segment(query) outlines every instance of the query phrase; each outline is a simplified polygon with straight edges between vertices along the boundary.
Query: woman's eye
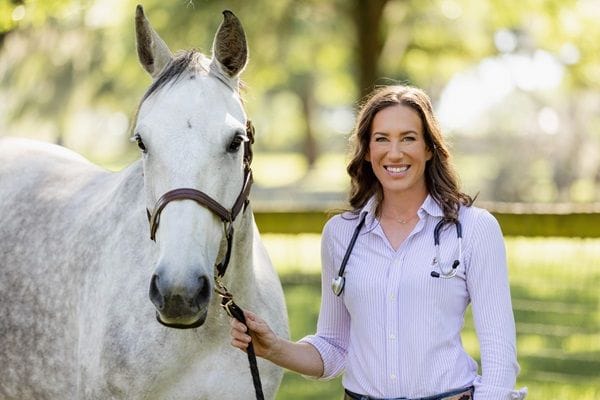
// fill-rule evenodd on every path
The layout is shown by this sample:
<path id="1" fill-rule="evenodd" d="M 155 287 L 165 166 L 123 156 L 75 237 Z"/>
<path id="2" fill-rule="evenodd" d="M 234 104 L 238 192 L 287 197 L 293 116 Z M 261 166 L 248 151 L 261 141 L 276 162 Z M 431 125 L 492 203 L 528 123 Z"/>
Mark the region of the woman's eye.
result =
<path id="1" fill-rule="evenodd" d="M 238 151 L 242 143 L 247 140 L 244 136 L 240 135 L 236 135 L 233 139 L 229 146 L 227 150 L 228 152 L 233 153 Z"/>
<path id="2" fill-rule="evenodd" d="M 382 136 L 378 136 L 380 137 L 375 137 L 374 140 L 376 142 L 382 142 L 386 141 L 386 138 Z"/>
<path id="3" fill-rule="evenodd" d="M 141 137 L 139 134 L 135 134 L 130 140 L 131 141 L 136 141 L 139 148 L 143 153 L 146 153 L 147 151 L 146 147 L 143 142 Z"/>
<path id="4" fill-rule="evenodd" d="M 402 141 L 407 142 L 411 142 L 416 140 L 416 138 L 412 136 L 407 136 L 403 138 Z"/>

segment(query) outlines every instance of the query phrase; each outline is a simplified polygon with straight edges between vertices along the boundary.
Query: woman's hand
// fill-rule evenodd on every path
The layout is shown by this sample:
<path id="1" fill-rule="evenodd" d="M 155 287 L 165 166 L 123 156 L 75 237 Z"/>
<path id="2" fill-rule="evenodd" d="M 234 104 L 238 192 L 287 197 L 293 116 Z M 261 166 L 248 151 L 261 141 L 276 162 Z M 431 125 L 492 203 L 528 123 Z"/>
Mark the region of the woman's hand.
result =
<path id="1" fill-rule="evenodd" d="M 232 346 L 240 349 L 246 351 L 250 342 L 253 343 L 255 354 L 259 357 L 270 359 L 277 351 L 280 339 L 263 319 L 259 317 L 255 314 L 249 311 L 244 311 L 244 315 L 246 319 L 247 326 L 240 322 L 236 318 L 232 318 L 230 323 L 231 327 L 230 333 L 232 338 L 231 342 Z M 249 328 L 250 333 L 247 332 Z"/>
<path id="2" fill-rule="evenodd" d="M 282 367 L 308 376 L 321 377 L 324 371 L 324 364 L 318 351 L 310 343 L 295 343 L 279 337 L 262 318 L 253 313 L 248 311 L 244 311 L 244 315 L 246 319 L 247 326 L 232 317 L 230 324 L 231 328 L 230 334 L 232 338 L 231 342 L 232 346 L 240 349 L 246 351 L 250 342 L 253 343 L 255 354 L 259 357 L 266 359 Z"/>

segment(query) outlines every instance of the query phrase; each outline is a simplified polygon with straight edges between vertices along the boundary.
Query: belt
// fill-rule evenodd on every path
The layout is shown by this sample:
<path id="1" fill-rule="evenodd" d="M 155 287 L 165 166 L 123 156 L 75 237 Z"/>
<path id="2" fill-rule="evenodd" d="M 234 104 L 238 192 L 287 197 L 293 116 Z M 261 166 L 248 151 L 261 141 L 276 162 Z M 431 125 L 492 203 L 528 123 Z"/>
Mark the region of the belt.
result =
<path id="1" fill-rule="evenodd" d="M 453 390 L 439 394 L 431 396 L 411 399 L 405 397 L 395 398 L 381 399 L 355 393 L 350 391 L 346 389 L 344 399 L 347 400 L 472 400 L 474 387 L 470 386 L 471 387 L 462 388 Z"/>

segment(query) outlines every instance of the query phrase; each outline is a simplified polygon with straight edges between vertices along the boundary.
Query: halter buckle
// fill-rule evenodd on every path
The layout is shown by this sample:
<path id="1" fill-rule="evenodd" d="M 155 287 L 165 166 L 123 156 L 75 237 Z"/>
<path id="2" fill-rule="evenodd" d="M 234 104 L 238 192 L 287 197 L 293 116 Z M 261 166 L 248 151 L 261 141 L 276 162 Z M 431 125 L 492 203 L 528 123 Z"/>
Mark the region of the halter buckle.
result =
<path id="1" fill-rule="evenodd" d="M 225 310 L 229 317 L 234 318 L 230 308 L 234 304 L 233 300 L 233 296 L 223 284 L 220 276 L 216 275 L 214 279 L 215 281 L 215 287 L 214 291 L 221 297 L 221 301 L 220 306 Z"/>

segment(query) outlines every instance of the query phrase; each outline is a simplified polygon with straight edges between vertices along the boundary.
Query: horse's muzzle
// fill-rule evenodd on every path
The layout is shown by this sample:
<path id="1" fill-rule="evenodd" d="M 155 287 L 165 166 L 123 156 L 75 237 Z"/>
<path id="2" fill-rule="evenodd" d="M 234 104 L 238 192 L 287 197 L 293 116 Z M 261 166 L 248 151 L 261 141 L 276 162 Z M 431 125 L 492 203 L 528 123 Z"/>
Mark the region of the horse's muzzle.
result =
<path id="1" fill-rule="evenodd" d="M 159 322 L 164 325 L 169 327 L 183 329 L 200 327 L 206 321 L 208 306 L 212 292 L 210 280 L 206 276 L 201 276 L 184 286 L 177 286 L 167 284 L 165 279 L 158 274 L 153 274 L 150 285 L 149 296 L 157 311 L 156 317 Z"/>

